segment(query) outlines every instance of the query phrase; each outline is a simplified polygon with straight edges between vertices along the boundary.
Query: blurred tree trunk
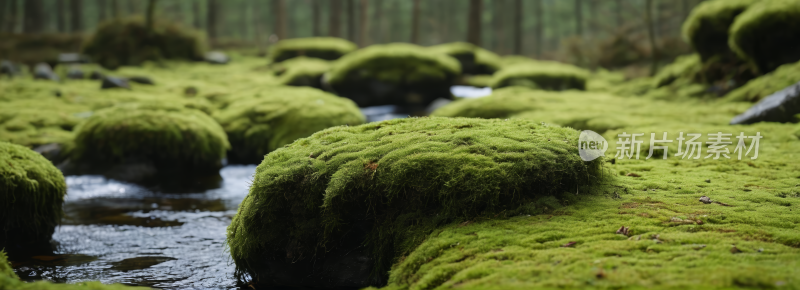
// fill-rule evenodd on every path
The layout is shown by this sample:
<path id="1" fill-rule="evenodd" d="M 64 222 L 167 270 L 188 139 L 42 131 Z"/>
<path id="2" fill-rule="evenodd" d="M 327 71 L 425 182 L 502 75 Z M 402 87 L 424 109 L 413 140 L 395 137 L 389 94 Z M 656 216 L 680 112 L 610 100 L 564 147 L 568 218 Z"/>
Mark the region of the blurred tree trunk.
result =
<path id="1" fill-rule="evenodd" d="M 437 20 L 439 24 L 439 30 L 438 28 L 439 36 L 439 42 L 448 42 L 449 19 L 447 16 L 451 13 L 447 9 L 446 0 L 439 0 Z"/>
<path id="2" fill-rule="evenodd" d="M 419 0 L 413 0 L 412 12 L 411 29 L 411 43 L 418 44 L 419 42 L 419 33 L 420 11 L 420 4 Z"/>
<path id="3" fill-rule="evenodd" d="M 286 11 L 285 4 L 284 0 L 274 0 L 273 5 L 274 5 L 273 9 L 274 13 L 275 25 L 275 32 L 279 40 L 285 39 L 287 37 L 286 22 Z"/>
<path id="4" fill-rule="evenodd" d="M 257 0 L 253 2 L 253 24 L 255 28 L 255 40 L 257 44 L 259 55 L 266 55 L 266 46 L 263 37 L 263 24 L 261 20 L 261 9 L 262 11 L 261 1 Z"/>
<path id="5" fill-rule="evenodd" d="M 623 10 L 622 4 L 622 0 L 615 0 L 615 12 L 616 24 L 617 28 L 618 28 L 622 27 L 623 23 L 622 8 Z"/>
<path id="6" fill-rule="evenodd" d="M 146 26 L 148 31 L 152 31 L 154 26 L 154 20 L 155 12 L 156 0 L 149 0 L 148 3 L 146 11 Z"/>
<path id="7" fill-rule="evenodd" d="M 114 20 L 118 20 L 119 19 L 121 15 L 120 11 L 119 0 L 111 0 L 111 4 L 112 16 L 114 19 Z"/>
<path id="8" fill-rule="evenodd" d="M 536 57 L 541 59 L 544 42 L 543 44 L 544 37 L 543 14 L 543 9 L 542 5 L 544 0 L 535 0 L 535 8 L 534 15 L 536 23 L 535 26 L 536 34 L 535 32 L 536 42 Z"/>
<path id="9" fill-rule="evenodd" d="M 681 2 L 682 22 L 688 17 L 689 11 L 689 5 L 688 0 L 682 0 Z"/>
<path id="10" fill-rule="evenodd" d="M 75 33 L 79 33 L 83 31 L 83 27 L 82 4 L 82 0 L 71 0 L 70 5 L 70 12 L 71 32 Z"/>
<path id="11" fill-rule="evenodd" d="M 65 7 L 64 2 L 66 0 L 56 0 L 56 11 L 54 12 L 56 17 L 56 26 L 57 32 L 62 33 L 66 32 L 66 24 L 64 12 Z"/>
<path id="12" fill-rule="evenodd" d="M 490 2 L 492 4 L 490 8 L 491 9 L 492 17 L 491 26 L 492 24 L 492 33 L 488 35 L 490 40 L 490 41 L 486 46 L 491 49 L 498 53 L 506 53 L 504 44 L 505 36 L 505 25 L 502 24 L 507 17 L 506 12 L 503 8 L 504 0 L 495 0 Z"/>
<path id="13" fill-rule="evenodd" d="M 645 0 L 645 22 L 647 26 L 647 33 L 649 42 L 651 47 L 651 51 L 652 61 L 650 69 L 650 76 L 654 76 L 657 70 L 658 50 L 656 46 L 655 35 L 655 31 L 652 14 L 652 0 Z"/>
<path id="14" fill-rule="evenodd" d="M 106 10 L 107 12 L 106 5 L 106 0 L 96 0 L 96 7 L 98 14 L 98 23 L 100 23 L 106 20 L 107 19 L 107 15 Z"/>
<path id="15" fill-rule="evenodd" d="M 518 55 L 522 55 L 522 43 L 523 35 L 522 31 L 523 27 L 523 7 L 522 0 L 514 0 L 514 11 L 515 15 L 514 20 L 514 34 L 513 38 L 514 44 L 513 53 Z"/>
<path id="16" fill-rule="evenodd" d="M 341 0 L 330 0 L 330 4 L 331 6 L 330 10 L 329 25 L 329 36 L 336 37 L 341 37 L 340 25 L 341 7 Z"/>
<path id="17" fill-rule="evenodd" d="M 368 45 L 367 29 L 369 25 L 368 20 L 368 0 L 360 0 L 360 6 L 359 35 L 358 39 L 361 47 L 364 47 Z"/>
<path id="18" fill-rule="evenodd" d="M 354 0 L 345 0 L 347 5 L 346 9 L 347 31 L 347 38 L 356 43 L 358 43 L 356 38 L 355 19 L 356 15 L 355 10 Z"/>
<path id="19" fill-rule="evenodd" d="M 7 0 L 0 0 L 0 32 L 5 32 L 6 26 L 6 21 L 10 18 L 7 14 L 7 10 L 6 8 L 9 1 Z"/>
<path id="20" fill-rule="evenodd" d="M 482 4 L 482 0 L 470 0 L 469 5 L 468 19 L 467 28 L 467 42 L 471 43 L 477 46 L 481 46 L 481 20 Z"/>
<path id="21" fill-rule="evenodd" d="M 193 27 L 197 29 L 202 29 L 201 20 L 200 4 L 199 1 L 195 0 L 196 1 L 192 1 L 193 24 Z"/>
<path id="22" fill-rule="evenodd" d="M 575 21 L 576 29 L 575 34 L 580 37 L 583 33 L 583 24 L 582 5 L 582 1 L 584 0 L 575 0 Z"/>
<path id="23" fill-rule="evenodd" d="M 382 15 L 383 9 L 383 0 L 375 0 L 375 12 L 374 17 L 372 22 L 375 27 L 373 30 L 373 40 L 378 43 L 384 42 L 384 32 L 383 34 L 384 20 L 382 19 L 383 13 Z"/>
<path id="24" fill-rule="evenodd" d="M 221 22 L 220 2 L 220 0 L 207 0 L 206 30 L 210 42 L 213 43 L 217 40 L 218 34 L 218 30 L 219 22 Z"/>
<path id="25" fill-rule="evenodd" d="M 23 8 L 24 10 L 23 29 L 23 33 L 39 33 L 43 32 L 43 16 L 44 12 L 41 0 L 25 0 Z"/>
<path id="26" fill-rule="evenodd" d="M 310 0 L 312 1 L 311 6 L 312 4 L 312 36 L 321 36 L 321 25 L 320 4 L 319 0 Z"/>
<path id="27" fill-rule="evenodd" d="M 10 2 L 8 15 L 8 19 L 6 20 L 7 30 L 8 32 L 12 33 L 16 32 L 16 26 L 18 18 L 18 6 L 17 0 L 11 0 Z"/>
<path id="28" fill-rule="evenodd" d="M 127 0 L 127 10 L 128 8 L 127 14 L 129 15 L 133 15 L 137 13 L 138 13 L 135 1 L 137 0 Z"/>

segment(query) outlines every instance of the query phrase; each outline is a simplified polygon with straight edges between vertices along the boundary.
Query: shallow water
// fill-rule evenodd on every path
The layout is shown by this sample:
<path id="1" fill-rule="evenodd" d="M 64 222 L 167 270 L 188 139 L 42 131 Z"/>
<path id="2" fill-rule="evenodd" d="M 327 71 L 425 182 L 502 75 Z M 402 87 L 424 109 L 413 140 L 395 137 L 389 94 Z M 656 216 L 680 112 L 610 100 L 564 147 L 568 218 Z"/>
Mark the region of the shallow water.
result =
<path id="1" fill-rule="evenodd" d="M 27 281 L 42 279 L 58 282 L 73 282 L 89 280 L 98 280 L 104 283 L 119 283 L 164 288 L 179 288 L 226 289 L 235 288 L 235 282 L 232 276 L 234 267 L 225 249 L 225 231 L 239 204 L 246 195 L 256 166 L 241 166 L 227 166 L 220 171 L 222 178 L 219 188 L 189 193 L 159 192 L 136 185 L 106 179 L 99 176 L 67 176 L 68 194 L 64 205 L 65 217 L 53 236 L 56 245 L 54 253 L 34 253 L 22 255 L 11 253 L 14 269 L 21 278 Z"/>

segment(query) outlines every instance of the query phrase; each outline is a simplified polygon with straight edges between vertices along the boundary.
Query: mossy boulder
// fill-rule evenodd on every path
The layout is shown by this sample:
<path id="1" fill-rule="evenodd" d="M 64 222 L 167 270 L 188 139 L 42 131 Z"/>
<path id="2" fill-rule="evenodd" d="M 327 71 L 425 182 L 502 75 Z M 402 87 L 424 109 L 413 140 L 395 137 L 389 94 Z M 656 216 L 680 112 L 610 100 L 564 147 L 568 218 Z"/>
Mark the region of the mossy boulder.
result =
<path id="1" fill-rule="evenodd" d="M 307 86 L 322 89 L 322 77 L 331 67 L 331 62 L 322 59 L 300 56 L 279 63 L 273 64 L 272 70 L 278 78 L 278 82 L 283 85 L 292 86 Z"/>
<path id="2" fill-rule="evenodd" d="M 733 55 L 728 45 L 729 29 L 737 16 L 744 11 L 751 5 L 760 0 L 713 0 L 700 3 L 692 10 L 682 27 L 682 33 L 684 38 L 698 53 L 704 62 L 714 56 L 724 55 L 723 56 Z"/>
<path id="3" fill-rule="evenodd" d="M 326 255 L 342 249 L 357 249 L 358 263 L 345 263 L 350 269 L 362 266 L 374 276 L 357 281 L 363 284 L 328 284 L 329 287 L 360 287 L 381 283 L 389 266 L 408 254 L 439 225 L 501 215 L 516 215 L 527 212 L 536 198 L 569 192 L 573 194 L 582 186 L 597 183 L 601 178 L 599 160 L 585 162 L 580 159 L 577 147 L 578 131 L 525 120 L 491 120 L 464 118 L 424 117 L 392 120 L 356 126 L 329 128 L 270 153 L 258 167 L 251 188 L 228 229 L 228 246 L 240 279 L 249 275 L 257 285 L 288 284 L 299 286 L 316 286 L 326 273 L 351 271 L 344 268 L 325 268 L 325 264 L 339 265 L 338 261 L 326 260 Z M 307 278 L 286 281 L 294 276 Z"/>
<path id="4" fill-rule="evenodd" d="M 130 103 L 115 106 L 97 111 L 75 129 L 75 147 L 72 153 L 72 161 L 93 168 L 113 167 L 131 164 L 145 164 L 157 169 L 162 174 L 185 174 L 203 172 L 216 172 L 222 165 L 222 160 L 230 146 L 224 130 L 213 118 L 200 111 L 166 103 Z"/>
<path id="5" fill-rule="evenodd" d="M 507 118 L 514 115 L 539 108 L 537 104 L 539 100 L 531 92 L 534 90 L 524 87 L 507 87 L 493 91 L 491 95 L 485 97 L 459 100 L 450 103 L 432 112 L 430 116 L 451 117 L 487 118 Z"/>
<path id="6" fill-rule="evenodd" d="M 439 53 L 435 53 L 428 49 L 416 45 L 403 43 L 394 43 L 382 45 L 373 45 L 347 55 L 334 63 L 331 71 L 326 74 L 323 80 L 334 91 L 339 95 L 347 97 L 355 101 L 361 107 L 391 104 L 405 106 L 425 106 L 438 98 L 452 99 L 449 89 L 461 72 L 461 67 L 458 60 L 447 55 Z"/>
<path id="7" fill-rule="evenodd" d="M 738 16 L 730 27 L 729 46 L 742 58 L 751 61 L 758 69 L 759 73 L 767 73 L 784 64 L 793 63 L 800 61 L 800 14 L 800 3 L 796 0 L 763 0 L 754 4 Z"/>
<path id="8" fill-rule="evenodd" d="M 771 72 L 751 80 L 741 87 L 732 91 L 725 96 L 725 100 L 730 101 L 759 102 L 762 99 L 795 83 L 800 81 L 800 62 L 784 65 Z"/>
<path id="9" fill-rule="evenodd" d="M 107 68 L 115 69 L 121 66 L 134 65 L 139 65 L 146 61 L 156 61 L 166 59 L 203 60 L 206 44 L 204 33 L 172 23 L 156 22 L 152 30 L 148 30 L 143 18 L 128 18 L 114 20 L 101 24 L 92 36 L 84 45 L 82 49 L 83 53 L 90 56 L 92 60 Z"/>
<path id="10" fill-rule="evenodd" d="M 275 44 L 271 49 L 269 58 L 274 62 L 281 62 L 293 58 L 302 56 L 322 59 L 327 60 L 336 60 L 346 54 L 356 50 L 358 46 L 352 42 L 344 39 L 332 37 L 311 37 L 309 38 L 299 38 L 282 40 Z"/>
<path id="11" fill-rule="evenodd" d="M 0 198 L 0 249 L 4 248 L 14 250 L 23 245 L 28 246 L 32 244 L 48 244 L 51 237 L 63 214 L 62 206 L 66 192 L 66 183 L 62 174 L 53 164 L 38 153 L 22 146 L 0 141 Z"/>
<path id="12" fill-rule="evenodd" d="M 588 72 L 578 67 L 561 63 L 549 61 L 534 61 L 536 62 L 521 63 L 517 65 L 511 65 L 504 67 L 499 71 L 494 74 L 491 86 L 495 89 L 510 86 L 522 86 L 546 90 L 556 90 L 556 91 L 573 89 L 582 90 L 586 89 L 586 83 L 589 76 Z"/>
<path id="13" fill-rule="evenodd" d="M 232 162 L 257 164 L 261 162 L 266 154 L 293 142 L 298 139 L 307 137 L 318 131 L 335 126 L 349 125 L 353 126 L 363 124 L 366 120 L 355 104 L 348 99 L 339 97 L 317 89 L 309 88 L 281 87 L 270 87 L 254 93 L 243 94 L 234 98 L 228 106 L 220 110 L 215 116 L 227 134 L 232 146 L 229 158 Z"/>
<path id="14" fill-rule="evenodd" d="M 457 59 L 461 65 L 463 74 L 476 75 L 490 75 L 497 71 L 501 66 L 501 58 L 496 54 L 490 51 L 466 42 L 454 42 L 431 46 L 430 49 L 437 53 L 444 53 Z"/>

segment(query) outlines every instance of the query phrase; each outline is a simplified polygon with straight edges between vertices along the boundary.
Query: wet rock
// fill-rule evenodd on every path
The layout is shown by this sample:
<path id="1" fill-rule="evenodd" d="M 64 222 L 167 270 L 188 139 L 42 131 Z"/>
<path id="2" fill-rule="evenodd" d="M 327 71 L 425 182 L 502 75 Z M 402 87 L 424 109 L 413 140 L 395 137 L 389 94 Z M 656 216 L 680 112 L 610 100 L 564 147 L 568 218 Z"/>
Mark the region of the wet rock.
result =
<path id="1" fill-rule="evenodd" d="M 733 118 L 730 123 L 732 125 L 747 124 L 751 124 L 759 122 L 797 122 L 795 115 L 800 114 L 800 81 L 763 99 L 745 112 Z"/>
<path id="2" fill-rule="evenodd" d="M 205 61 L 212 64 L 227 64 L 230 60 L 228 56 L 224 53 L 217 51 L 214 51 L 206 53 L 205 57 Z"/>
<path id="3" fill-rule="evenodd" d="M 34 79 L 41 79 L 55 81 L 59 81 L 59 77 L 54 73 L 50 65 L 46 63 L 39 63 L 35 66 L 34 71 Z"/>
<path id="4" fill-rule="evenodd" d="M 103 79 L 104 75 L 98 71 L 95 70 L 90 73 L 89 78 L 93 80 L 99 80 Z"/>
<path id="5" fill-rule="evenodd" d="M 70 79 L 82 79 L 86 78 L 84 72 L 80 69 L 81 68 L 76 66 L 72 66 L 68 69 L 67 74 L 67 78 Z"/>
<path id="6" fill-rule="evenodd" d="M 101 86 L 101 89 L 120 88 L 130 89 L 130 87 L 128 81 L 124 79 L 109 76 L 105 76 L 103 79 Z"/>
<path id="7" fill-rule="evenodd" d="M 34 151 L 39 153 L 47 159 L 55 163 L 60 162 L 62 149 L 62 145 L 57 143 L 51 143 L 49 144 L 42 145 L 33 149 Z"/>
<path id="8" fill-rule="evenodd" d="M 148 77 L 142 76 L 135 76 L 127 78 L 128 81 L 131 82 L 148 85 L 155 85 L 154 81 Z"/>
<path id="9" fill-rule="evenodd" d="M 78 53 L 62 53 L 58 55 L 58 62 L 61 63 L 88 63 L 89 61 L 88 57 L 85 56 Z"/>
<path id="10" fill-rule="evenodd" d="M 705 204 L 709 204 L 713 202 L 710 198 L 706 196 L 702 196 L 699 200 L 699 201 L 704 203 Z"/>

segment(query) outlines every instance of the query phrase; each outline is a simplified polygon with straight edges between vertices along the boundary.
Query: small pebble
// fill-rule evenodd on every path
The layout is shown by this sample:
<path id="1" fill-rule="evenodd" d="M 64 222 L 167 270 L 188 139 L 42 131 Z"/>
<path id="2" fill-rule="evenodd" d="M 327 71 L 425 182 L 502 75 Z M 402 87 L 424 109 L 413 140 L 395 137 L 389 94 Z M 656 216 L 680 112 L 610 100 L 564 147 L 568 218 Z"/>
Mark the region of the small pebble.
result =
<path id="1" fill-rule="evenodd" d="M 705 203 L 703 204 L 708 204 L 712 203 L 711 199 L 710 198 L 706 196 L 702 196 L 699 200 L 699 201 Z"/>
<path id="2" fill-rule="evenodd" d="M 705 181 L 706 183 L 710 183 L 712 181 L 710 179 L 706 179 Z"/>

